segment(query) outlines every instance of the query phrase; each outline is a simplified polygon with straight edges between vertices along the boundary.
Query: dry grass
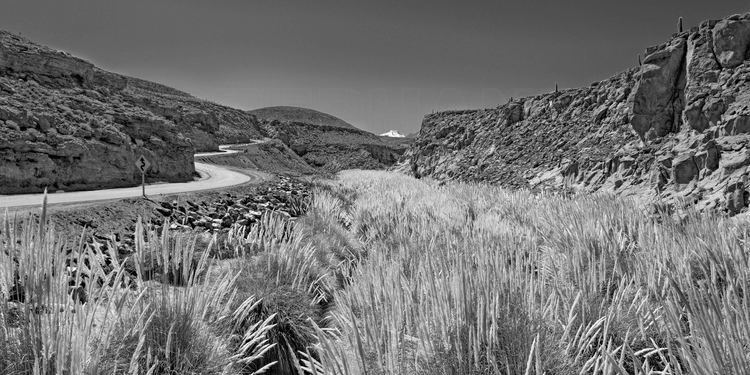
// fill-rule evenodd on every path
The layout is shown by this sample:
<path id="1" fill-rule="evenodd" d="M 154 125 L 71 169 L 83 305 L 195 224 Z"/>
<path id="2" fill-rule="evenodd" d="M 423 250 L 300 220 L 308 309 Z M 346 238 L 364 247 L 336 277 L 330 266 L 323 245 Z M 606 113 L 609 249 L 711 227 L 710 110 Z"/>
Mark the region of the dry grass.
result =
<path id="1" fill-rule="evenodd" d="M 65 245 L 56 240 L 55 230 L 46 226 L 46 211 L 37 218 L 29 217 L 22 228 L 5 216 L 0 247 L 0 340 L 0 374 L 92 374 L 111 373 L 152 374 L 235 374 L 248 363 L 255 361 L 274 346 L 266 340 L 266 333 L 275 325 L 271 319 L 253 324 L 241 333 L 253 342 L 235 351 L 226 325 L 237 312 L 231 308 L 236 297 L 237 274 L 228 274 L 210 280 L 210 248 L 202 252 L 195 251 L 195 240 L 166 230 L 159 234 L 138 224 L 136 228 L 136 251 L 134 257 L 121 262 L 112 246 L 92 246 L 81 241 L 75 252 L 67 253 Z M 146 271 L 157 264 L 162 283 L 150 281 Z M 126 264 L 134 264 L 136 277 L 128 276 Z M 261 368 L 251 373 L 261 374 L 269 368 Z"/>
<path id="2" fill-rule="evenodd" d="M 0 292 L 5 298 L 23 288 L 23 303 L 0 305 L 0 373 L 128 373 L 440 374 L 750 374 L 750 307 L 744 296 L 749 278 L 748 241 L 750 225 L 737 219 L 691 214 L 679 221 L 651 218 L 636 203 L 607 196 L 578 197 L 540 196 L 477 185 L 437 184 L 392 173 L 351 171 L 318 185 L 307 215 L 297 222 L 269 213 L 253 228 L 234 228 L 222 242 L 222 254 L 235 258 L 217 274 L 211 245 L 199 252 L 192 237 L 137 228 L 136 276 L 130 283 L 121 263 L 101 267 L 110 248 L 96 250 L 82 244 L 78 252 L 66 255 L 55 241 L 54 229 L 29 224 L 18 232 L 11 223 L 3 227 L 0 266 Z"/>
<path id="3" fill-rule="evenodd" d="M 513 374 L 633 374 L 731 374 L 749 373 L 750 318 L 744 293 L 748 279 L 748 224 L 719 217 L 692 215 L 681 221 L 654 222 L 635 203 L 606 196 L 573 198 L 538 196 L 488 187 L 461 184 L 444 186 L 383 172 L 343 172 L 334 189 L 358 192 L 350 212 L 332 212 L 333 216 L 351 216 L 350 232 L 359 236 L 367 258 L 356 266 L 349 286 L 334 295 L 338 307 L 332 314 L 339 329 L 335 334 L 320 334 L 327 349 L 321 356 L 323 367 L 334 373 Z"/>

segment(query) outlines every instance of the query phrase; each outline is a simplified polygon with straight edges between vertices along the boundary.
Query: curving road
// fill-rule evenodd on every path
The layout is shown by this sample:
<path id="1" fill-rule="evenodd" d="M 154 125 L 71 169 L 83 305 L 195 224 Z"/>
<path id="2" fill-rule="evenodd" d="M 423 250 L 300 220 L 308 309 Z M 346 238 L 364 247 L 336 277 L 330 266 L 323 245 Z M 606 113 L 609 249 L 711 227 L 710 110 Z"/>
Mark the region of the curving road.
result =
<path id="1" fill-rule="evenodd" d="M 254 174 L 250 172 L 243 174 L 218 165 L 195 162 L 195 168 L 201 177 L 196 181 L 181 183 L 169 183 L 146 185 L 146 195 L 158 195 L 209 190 L 238 185 L 251 181 L 257 181 L 263 179 L 262 173 Z M 48 204 L 76 203 L 136 197 L 140 197 L 142 193 L 141 185 L 137 187 L 54 193 L 48 194 Z M 0 195 L 0 208 L 8 208 L 41 205 L 43 198 L 43 194 Z M 221 152 L 199 153 L 194 157 L 232 154 L 240 151 L 228 149 L 233 145 L 220 146 Z"/>

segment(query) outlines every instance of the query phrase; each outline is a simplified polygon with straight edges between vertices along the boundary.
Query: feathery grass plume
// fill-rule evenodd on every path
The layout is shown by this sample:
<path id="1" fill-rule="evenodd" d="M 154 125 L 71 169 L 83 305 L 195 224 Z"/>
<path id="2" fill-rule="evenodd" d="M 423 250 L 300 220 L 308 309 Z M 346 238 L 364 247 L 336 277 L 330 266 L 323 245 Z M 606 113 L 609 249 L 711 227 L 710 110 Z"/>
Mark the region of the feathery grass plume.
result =
<path id="1" fill-rule="evenodd" d="M 318 352 L 313 361 L 298 352 L 307 373 L 323 369 L 329 373 L 420 373 L 424 374 L 475 373 L 611 373 L 632 374 L 743 373 L 749 372 L 745 348 L 750 344 L 745 293 L 748 281 L 748 228 L 734 219 L 690 214 L 688 219 L 677 221 L 665 216 L 660 224 L 644 214 L 636 202 L 604 196 L 564 197 L 513 192 L 486 186 L 459 184 L 437 186 L 434 182 L 383 172 L 341 172 L 337 183 L 343 188 L 358 191 L 351 209 L 352 223 L 347 230 L 360 240 L 361 251 L 367 255 L 352 268 L 348 284 L 333 295 L 337 307 L 330 312 L 331 328 L 317 330 Z M 331 202 L 313 202 L 332 206 Z"/>
<path id="2" fill-rule="evenodd" d="M 235 237 L 235 245 L 245 250 L 230 266 L 231 272 L 238 275 L 236 283 L 238 297 L 232 305 L 233 312 L 229 329 L 231 333 L 243 338 L 235 346 L 237 358 L 247 358 L 242 360 L 242 372 L 269 371 L 282 374 L 295 373 L 300 364 L 299 352 L 314 352 L 316 338 L 310 321 L 325 325 L 323 312 L 333 292 L 327 264 L 319 261 L 317 249 L 305 240 L 301 227 L 286 217 L 273 213 L 265 213 L 257 225 L 251 228 L 244 237 Z M 265 349 L 262 354 L 250 355 L 245 354 L 246 350 L 255 348 L 261 340 L 247 333 L 258 328 L 259 323 L 263 323 Z"/>
<path id="3" fill-rule="evenodd" d="M 218 329 L 223 321 L 228 320 L 232 312 L 230 307 L 234 298 L 233 286 L 236 281 L 236 275 L 228 274 L 213 280 L 205 276 L 210 272 L 209 257 L 210 247 L 197 255 L 194 237 L 171 233 L 166 224 L 161 234 L 144 228 L 140 220 L 136 227 L 136 268 L 139 275 L 141 295 L 133 302 L 128 314 L 119 321 L 110 340 L 102 344 L 108 348 L 95 369 L 100 372 L 123 372 L 188 373 L 219 374 L 234 363 L 227 341 Z M 161 284 L 140 277 L 149 273 L 145 270 L 150 264 L 156 264 L 160 268 Z"/>
<path id="4" fill-rule="evenodd" d="M 346 171 L 334 182 L 319 183 L 306 216 L 295 222 L 275 214 L 264 215 L 256 227 L 235 229 L 227 240 L 238 259 L 222 260 L 221 267 L 212 267 L 212 246 L 198 252 L 194 237 L 165 230 L 158 232 L 138 222 L 135 231 L 136 253 L 128 260 L 119 260 L 113 245 L 98 250 L 82 241 L 72 253 L 65 253 L 52 226 L 44 225 L 47 214 L 18 221 L 5 214 L 0 243 L 0 373 L 130 373 L 485 374 L 694 374 L 750 374 L 750 317 L 746 291 L 750 282 L 750 231 L 745 220 L 688 212 L 680 220 L 665 212 L 657 217 L 647 216 L 635 201 L 604 195 L 564 197 L 473 184 L 443 183 L 385 172 Z M 136 270 L 133 284 L 126 283 L 126 268 Z"/>
<path id="5" fill-rule="evenodd" d="M 96 343 L 110 340 L 109 325 L 100 318 L 109 314 L 116 317 L 119 313 L 112 308 L 126 298 L 129 290 L 110 287 L 121 283 L 125 273 L 121 267 L 107 273 L 104 268 L 104 260 L 101 255 L 81 243 L 75 251 L 67 253 L 54 228 L 48 225 L 45 195 L 40 216 L 30 215 L 21 222 L 4 218 L 4 238 L 1 244 L 0 259 L 0 294 L 3 298 L 0 309 L 0 373 L 38 373 L 42 374 L 65 373 L 85 373 L 88 363 L 97 359 Z"/>

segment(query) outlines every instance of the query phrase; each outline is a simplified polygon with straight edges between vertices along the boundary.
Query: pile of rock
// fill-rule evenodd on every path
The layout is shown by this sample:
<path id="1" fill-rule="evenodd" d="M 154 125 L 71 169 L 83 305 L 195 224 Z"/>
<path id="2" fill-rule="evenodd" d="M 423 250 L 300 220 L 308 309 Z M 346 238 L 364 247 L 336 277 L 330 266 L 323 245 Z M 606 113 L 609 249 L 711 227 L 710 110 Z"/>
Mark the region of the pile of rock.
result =
<path id="1" fill-rule="evenodd" d="M 154 209 L 158 214 L 154 223 L 159 229 L 168 221 L 171 230 L 228 231 L 233 225 L 249 226 L 257 222 L 265 211 L 272 211 L 291 218 L 295 218 L 303 214 L 310 198 L 310 193 L 307 185 L 286 177 L 279 177 L 277 181 L 264 186 L 252 194 L 246 194 L 224 193 L 222 198 L 212 201 L 194 202 L 187 200 L 182 204 L 176 201 L 168 202 L 162 202 Z"/>

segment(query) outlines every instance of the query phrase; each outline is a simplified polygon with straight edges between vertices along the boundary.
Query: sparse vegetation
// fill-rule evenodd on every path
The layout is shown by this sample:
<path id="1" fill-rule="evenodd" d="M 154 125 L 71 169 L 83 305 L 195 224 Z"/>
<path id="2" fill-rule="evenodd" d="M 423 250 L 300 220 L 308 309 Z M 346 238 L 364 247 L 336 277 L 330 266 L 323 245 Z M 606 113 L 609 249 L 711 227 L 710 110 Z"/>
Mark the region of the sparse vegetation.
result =
<path id="1" fill-rule="evenodd" d="M 482 185 L 437 183 L 386 172 L 343 171 L 336 181 L 319 182 L 306 216 L 296 221 L 268 212 L 252 229 L 234 228 L 227 239 L 204 250 L 196 250 L 192 236 L 136 226 L 135 276 L 105 247 L 95 248 L 82 241 L 78 251 L 66 255 L 42 214 L 37 225 L 28 220 L 22 228 L 7 217 L 1 233 L 0 289 L 4 302 L 14 295 L 16 300 L 0 304 L 0 373 L 168 373 L 471 374 L 738 374 L 750 371 L 746 348 L 750 343 L 750 320 L 744 292 L 748 286 L 748 225 L 740 219 L 687 213 L 678 220 L 667 217 L 654 218 L 635 202 L 607 196 L 572 197 L 514 192 Z M 164 270 L 150 281 L 143 276 L 147 258 Z M 234 259 L 210 259 L 217 245 Z"/>

